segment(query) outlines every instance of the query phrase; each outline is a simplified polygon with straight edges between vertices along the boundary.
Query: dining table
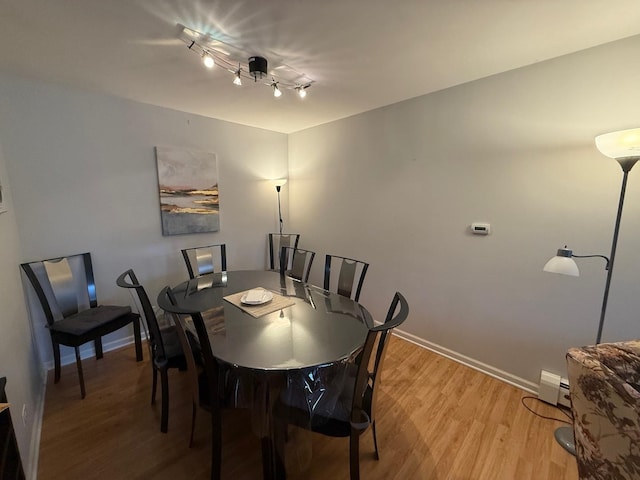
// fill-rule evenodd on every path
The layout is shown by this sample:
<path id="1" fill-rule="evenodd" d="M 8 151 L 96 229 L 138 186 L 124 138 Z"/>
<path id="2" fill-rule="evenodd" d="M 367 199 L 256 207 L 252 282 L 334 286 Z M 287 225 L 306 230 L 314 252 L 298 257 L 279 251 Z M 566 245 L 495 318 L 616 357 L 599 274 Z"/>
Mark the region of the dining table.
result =
<path id="1" fill-rule="evenodd" d="M 314 414 L 329 417 L 349 370 L 346 365 L 352 363 L 363 345 L 369 328 L 373 326 L 372 317 L 364 306 L 348 298 L 287 276 L 276 271 L 249 270 L 219 272 L 200 276 L 182 283 L 172 289 L 177 307 L 186 311 L 199 312 L 205 320 L 207 335 L 211 350 L 220 368 L 225 371 L 225 395 L 235 407 L 249 409 L 252 414 L 252 427 L 262 440 L 263 477 L 267 480 L 278 480 L 286 478 L 284 445 L 277 441 L 272 412 L 274 403 L 285 397 L 294 398 L 305 406 L 309 413 L 309 422 Z"/>

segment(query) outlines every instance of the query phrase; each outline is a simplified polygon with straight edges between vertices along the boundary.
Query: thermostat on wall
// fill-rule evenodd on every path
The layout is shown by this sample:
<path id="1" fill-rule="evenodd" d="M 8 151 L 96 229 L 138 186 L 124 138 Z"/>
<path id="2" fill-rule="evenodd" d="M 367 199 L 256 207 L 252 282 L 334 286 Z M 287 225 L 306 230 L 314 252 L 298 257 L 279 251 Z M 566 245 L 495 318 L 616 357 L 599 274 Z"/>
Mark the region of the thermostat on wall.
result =
<path id="1" fill-rule="evenodd" d="M 472 223 L 471 226 L 471 230 L 473 234 L 482 235 L 488 235 L 490 232 L 491 227 L 490 224 L 484 223 Z"/>

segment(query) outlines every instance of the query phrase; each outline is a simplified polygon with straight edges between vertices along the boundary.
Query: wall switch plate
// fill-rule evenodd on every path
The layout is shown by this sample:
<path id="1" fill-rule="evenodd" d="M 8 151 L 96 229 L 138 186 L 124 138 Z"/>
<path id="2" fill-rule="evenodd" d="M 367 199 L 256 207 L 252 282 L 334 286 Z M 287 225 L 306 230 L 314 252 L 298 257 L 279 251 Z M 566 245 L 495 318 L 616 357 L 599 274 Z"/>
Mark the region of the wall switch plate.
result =
<path id="1" fill-rule="evenodd" d="M 472 223 L 470 227 L 473 234 L 482 235 L 487 235 L 491 232 L 491 228 L 490 224 L 486 223 Z"/>

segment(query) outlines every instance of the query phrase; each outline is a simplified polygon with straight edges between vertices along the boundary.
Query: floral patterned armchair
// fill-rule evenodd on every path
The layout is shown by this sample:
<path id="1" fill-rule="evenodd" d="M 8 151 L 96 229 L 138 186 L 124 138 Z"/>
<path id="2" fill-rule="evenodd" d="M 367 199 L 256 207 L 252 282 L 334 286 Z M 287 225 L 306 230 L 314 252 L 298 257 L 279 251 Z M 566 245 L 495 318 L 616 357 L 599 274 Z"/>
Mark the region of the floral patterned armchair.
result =
<path id="1" fill-rule="evenodd" d="M 579 476 L 580 480 L 621 480 L 640 479 L 640 340 L 612 343 L 570 349 L 567 354 L 568 374 L 574 423 L 574 432 Z"/>

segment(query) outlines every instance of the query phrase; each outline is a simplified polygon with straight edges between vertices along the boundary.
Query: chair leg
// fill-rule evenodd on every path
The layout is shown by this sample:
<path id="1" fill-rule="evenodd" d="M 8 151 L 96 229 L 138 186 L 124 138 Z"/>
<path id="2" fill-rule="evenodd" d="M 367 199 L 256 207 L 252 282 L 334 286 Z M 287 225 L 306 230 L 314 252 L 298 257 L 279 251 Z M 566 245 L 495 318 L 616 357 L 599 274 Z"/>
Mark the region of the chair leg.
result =
<path id="1" fill-rule="evenodd" d="M 99 337 L 94 340 L 94 342 L 96 355 L 96 359 L 100 359 L 103 358 L 103 349 L 102 344 L 101 337 Z"/>
<path id="2" fill-rule="evenodd" d="M 75 346 L 75 351 L 76 361 L 79 378 L 80 387 L 81 391 L 81 398 L 84 399 L 86 395 L 84 382 L 82 365 L 80 355 L 79 348 Z"/>
<path id="3" fill-rule="evenodd" d="M 168 379 L 168 374 L 166 368 L 160 368 L 161 381 L 162 401 L 161 410 L 161 432 L 166 433 L 168 429 L 169 398 Z"/>
<path id="4" fill-rule="evenodd" d="M 155 364 L 152 364 L 152 383 L 151 404 L 155 404 L 157 385 L 157 368 Z"/>
<path id="5" fill-rule="evenodd" d="M 192 414 L 191 431 L 189 444 L 189 448 L 191 448 L 193 444 L 194 432 L 195 428 L 196 414 L 197 406 L 195 401 L 192 401 Z"/>
<path id="6" fill-rule="evenodd" d="M 380 458 L 378 448 L 376 432 L 376 426 L 375 419 L 372 423 L 372 429 L 374 444 L 375 452 L 375 456 L 376 460 L 380 460 Z"/>
<path id="7" fill-rule="evenodd" d="M 60 379 L 61 365 L 60 350 L 60 346 L 52 340 L 54 360 L 54 383 L 58 383 Z"/>
<path id="8" fill-rule="evenodd" d="M 359 480 L 360 476 L 359 475 L 359 432 L 352 431 L 350 437 L 350 480 Z"/>
<path id="9" fill-rule="evenodd" d="M 143 360 L 143 352 L 141 334 L 140 321 L 139 317 L 133 320 L 134 336 L 136 355 L 136 359 L 138 362 Z"/>
<path id="10" fill-rule="evenodd" d="M 222 454 L 222 437 L 221 433 L 222 427 L 222 422 L 220 408 L 214 403 L 212 406 L 211 416 L 212 424 L 211 423 L 212 431 L 212 449 L 211 453 L 212 457 L 211 462 L 211 480 L 221 480 Z"/>

